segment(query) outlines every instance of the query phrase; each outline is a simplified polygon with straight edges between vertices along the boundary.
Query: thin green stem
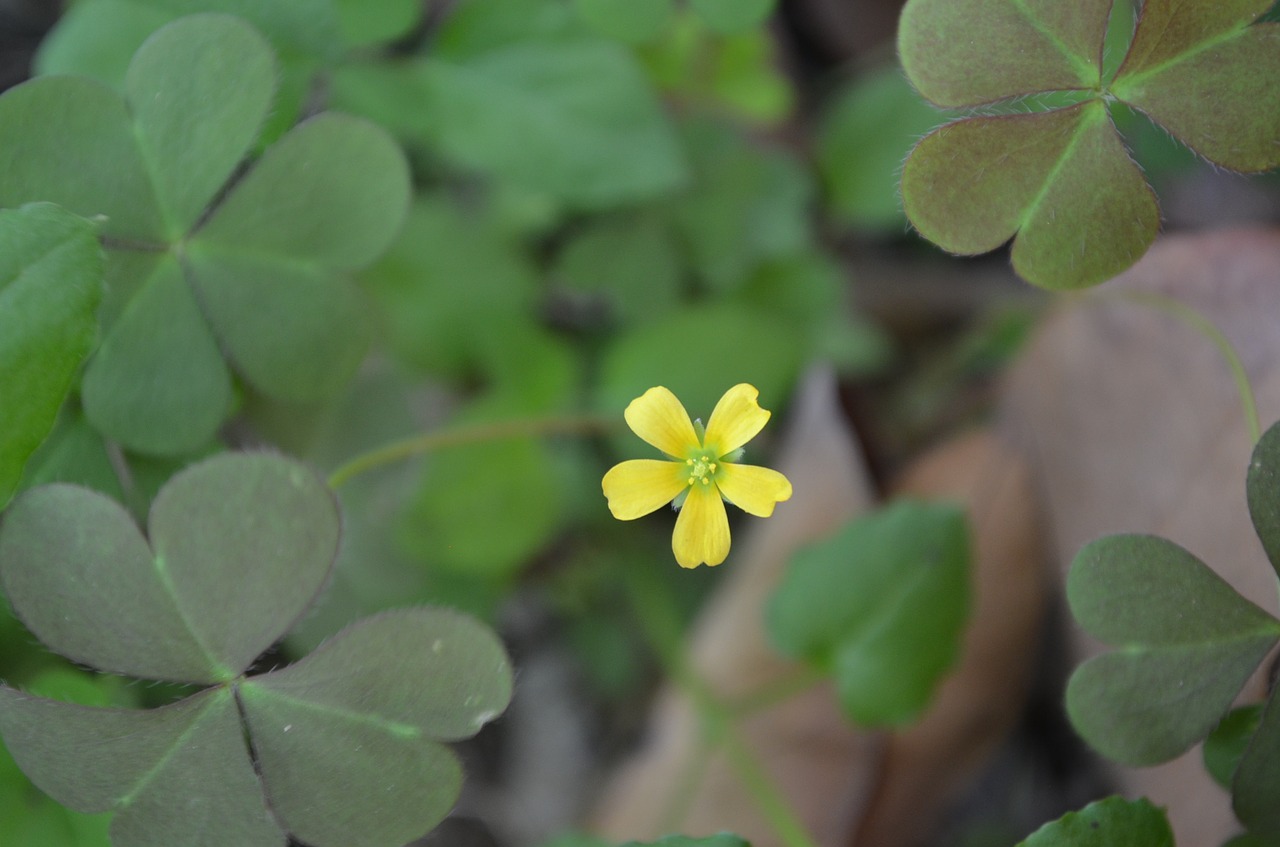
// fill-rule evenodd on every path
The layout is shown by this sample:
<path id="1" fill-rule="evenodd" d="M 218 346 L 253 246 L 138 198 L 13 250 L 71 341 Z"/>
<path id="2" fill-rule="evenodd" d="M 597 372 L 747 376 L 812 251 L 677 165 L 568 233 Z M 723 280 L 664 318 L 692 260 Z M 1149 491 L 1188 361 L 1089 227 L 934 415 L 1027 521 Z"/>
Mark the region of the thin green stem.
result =
<path id="1" fill-rule="evenodd" d="M 735 713 L 721 702 L 707 684 L 689 667 L 684 655 L 680 627 L 671 605 L 662 588 L 634 571 L 627 571 L 626 582 L 644 634 L 657 654 L 667 674 L 691 701 L 703 724 L 706 740 L 719 741 L 743 786 L 756 802 L 761 813 L 786 847 L 818 847 L 752 750 L 738 732 Z"/>
<path id="2" fill-rule="evenodd" d="M 579 415 L 575 416 L 532 418 L 473 424 L 428 432 L 393 442 L 353 458 L 332 472 L 328 480 L 330 488 L 336 489 L 357 475 L 406 459 L 444 448 L 506 439 L 564 434 L 586 434 L 603 433 L 617 427 L 618 421 L 611 417 Z"/>
<path id="3" fill-rule="evenodd" d="M 830 674 L 810 665 L 804 665 L 799 667 L 792 673 L 770 682 L 734 701 L 730 706 L 734 715 L 740 719 L 771 708 L 830 679 Z"/>
<path id="4" fill-rule="evenodd" d="M 1216 347 L 1232 374 L 1240 399 L 1246 424 L 1250 434 L 1251 443 L 1255 444 L 1261 439 L 1261 426 L 1255 396 L 1242 360 L 1226 335 L 1204 315 L 1189 305 L 1164 295 L 1154 293 L 1125 291 L 1121 292 L 1108 292 L 1108 296 L 1113 296 L 1155 308 L 1180 321 L 1200 333 Z"/>

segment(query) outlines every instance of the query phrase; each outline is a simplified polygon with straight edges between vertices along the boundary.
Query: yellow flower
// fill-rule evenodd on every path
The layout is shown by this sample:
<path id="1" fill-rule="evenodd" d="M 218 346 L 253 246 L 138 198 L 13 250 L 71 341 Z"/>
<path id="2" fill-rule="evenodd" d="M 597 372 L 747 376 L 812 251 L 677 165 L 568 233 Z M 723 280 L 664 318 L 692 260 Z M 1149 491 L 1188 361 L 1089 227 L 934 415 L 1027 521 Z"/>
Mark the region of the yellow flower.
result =
<path id="1" fill-rule="evenodd" d="M 703 432 L 702 425 L 693 423 L 679 400 L 666 387 L 653 387 L 629 404 L 623 417 L 638 436 L 667 455 L 667 460 L 628 460 L 613 467 L 605 475 L 601 484 L 613 516 L 623 521 L 639 518 L 674 500 L 681 500 L 671 547 L 680 566 L 690 569 L 704 563 L 713 566 L 723 562 L 731 548 L 728 520 L 723 501 L 727 501 L 756 516 L 770 517 L 776 503 L 790 499 L 793 487 L 782 473 L 759 466 L 736 464 L 743 445 L 759 433 L 771 415 L 757 404 L 758 390 L 745 382 L 728 390 L 716 405 Z"/>

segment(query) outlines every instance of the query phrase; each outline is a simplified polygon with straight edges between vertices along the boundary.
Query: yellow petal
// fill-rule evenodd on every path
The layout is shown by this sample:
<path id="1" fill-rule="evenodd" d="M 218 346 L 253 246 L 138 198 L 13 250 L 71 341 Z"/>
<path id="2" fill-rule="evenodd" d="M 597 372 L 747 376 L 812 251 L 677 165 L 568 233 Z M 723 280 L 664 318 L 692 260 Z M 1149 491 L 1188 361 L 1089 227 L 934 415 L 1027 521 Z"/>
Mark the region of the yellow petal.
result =
<path id="1" fill-rule="evenodd" d="M 607 472 L 602 481 L 602 488 L 612 514 L 620 520 L 632 520 L 647 514 L 672 501 L 687 485 L 681 472 L 682 465 L 675 462 L 659 460 L 629 460 L 616 465 Z"/>
<path id="2" fill-rule="evenodd" d="M 650 389 L 630 403 L 624 413 L 625 420 L 633 431 L 644 440 L 668 455 L 683 460 L 689 451 L 698 447 L 698 440 L 687 412 L 672 392 L 664 387 L 659 386 Z"/>
<path id="3" fill-rule="evenodd" d="M 792 494 L 792 486 L 784 475 L 774 470 L 758 466 L 727 463 L 721 463 L 716 483 L 725 498 L 748 513 L 761 517 L 767 517 L 771 515 L 777 502 L 788 500 Z"/>
<path id="4" fill-rule="evenodd" d="M 693 568 L 704 563 L 710 566 L 718 565 L 727 557 L 730 547 L 730 538 L 727 514 L 722 500 L 714 485 L 697 484 L 691 488 L 677 519 L 673 537 L 673 551 L 677 561 L 682 567 Z"/>
<path id="5" fill-rule="evenodd" d="M 770 418 L 770 412 L 759 407 L 756 401 L 758 390 L 750 384 L 741 383 L 728 390 L 718 402 L 707 423 L 705 445 L 719 456 L 732 452 L 745 444 L 758 434 Z"/>

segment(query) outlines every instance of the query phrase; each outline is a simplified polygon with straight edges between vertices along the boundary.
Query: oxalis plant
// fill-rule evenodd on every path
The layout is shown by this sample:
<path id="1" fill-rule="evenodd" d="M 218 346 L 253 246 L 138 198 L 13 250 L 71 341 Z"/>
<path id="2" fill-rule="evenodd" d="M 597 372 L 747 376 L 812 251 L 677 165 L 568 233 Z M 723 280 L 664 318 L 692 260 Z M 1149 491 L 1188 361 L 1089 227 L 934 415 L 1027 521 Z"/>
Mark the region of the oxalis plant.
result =
<path id="1" fill-rule="evenodd" d="M 903 168 L 901 191 L 907 216 L 924 237 L 953 253 L 979 255 L 1012 240 L 1012 266 L 1028 281 L 1050 289 L 1073 289 L 1098 284 L 1132 266 L 1155 240 L 1160 218 L 1156 197 L 1117 131 L 1116 118 L 1137 111 L 1216 166 L 1241 172 L 1260 172 L 1280 166 L 1280 92 L 1274 83 L 1280 72 L 1280 25 L 1254 22 L 1273 5 L 1271 0 L 1212 2 L 1144 0 L 1135 19 L 1129 0 L 1085 0 L 1073 3 L 1033 0 L 910 0 L 903 10 L 898 37 L 899 55 L 908 78 L 922 95 L 937 106 L 976 111 L 928 134 L 912 151 Z"/>
<path id="2" fill-rule="evenodd" d="M 495 0 L 458 4 L 424 50 L 402 48 L 422 21 L 418 1 L 82 0 L 42 45 L 35 79 L 0 95 L 0 585 L 15 615 L 51 654 L 20 657 L 0 693 L 0 789 L 0 825 L 25 845 L 397 847 L 428 832 L 451 811 L 464 777 L 449 743 L 472 736 L 508 706 L 515 676 L 499 637 L 482 619 L 524 563 L 585 514 L 634 520 L 674 502 L 680 515 L 654 555 L 673 572 L 732 560 L 729 515 L 785 511 L 794 481 L 756 462 L 757 435 L 806 356 L 856 363 L 875 355 L 874 331 L 838 322 L 840 277 L 804 221 L 812 189 L 794 157 L 757 150 L 697 111 L 769 121 L 787 107 L 759 52 L 769 0 Z M 934 104 L 976 111 L 923 138 L 901 175 L 905 210 L 922 235 L 954 253 L 985 252 L 1012 238 L 1014 268 L 1036 285 L 1068 289 L 1101 282 L 1135 262 L 1155 237 L 1159 209 L 1114 122 L 1141 113 L 1221 167 L 1258 172 L 1280 164 L 1280 39 L 1261 2 L 909 0 L 898 41 L 908 79 Z M 737 703 L 720 702 L 683 662 L 681 592 L 647 571 L 640 525 L 593 526 L 582 559 L 618 586 L 669 678 L 683 689 L 784 845 L 815 845 L 739 734 L 738 721 L 827 678 L 851 724 L 891 731 L 920 716 L 957 655 L 968 611 L 969 530 L 958 506 L 902 500 L 797 553 L 764 616 L 774 646 L 801 666 L 795 680 Z M 1155 537 L 1104 538 L 1081 551 L 1067 589 L 1082 625 L 1118 649 L 1080 668 L 1068 689 L 1068 710 L 1080 733 L 1104 754 L 1133 765 L 1164 761 L 1206 737 L 1206 766 L 1230 791 L 1251 845 L 1278 838 L 1280 716 L 1273 700 L 1230 712 L 1231 701 L 1280 635 L 1280 623 L 1236 594 L 1189 553 Z M 308 458 L 296 423 L 344 401 L 369 403 L 367 351 L 379 343 L 419 377 L 486 388 L 446 426 L 400 439 L 378 431 Z M 398 531 L 405 546 L 425 550 L 447 577 L 421 591 L 399 559 L 362 583 L 360 569 L 389 554 L 361 531 L 381 500 L 361 485 L 426 453 L 433 459 Z M 1164 813 L 1144 800 L 1106 799 L 1044 826 L 1025 845 L 1172 844 Z M 611 327 L 584 346 L 605 351 L 590 369 L 528 316 L 536 267 L 515 236 L 538 244 L 571 304 L 607 305 Z M 1274 428 L 1259 440 L 1248 477 L 1250 511 L 1273 565 L 1280 555 L 1279 438 Z M 656 452 L 608 470 L 546 448 L 550 436 L 615 436 L 622 418 Z M 301 635 L 344 589 L 381 609 L 312 638 Z M 661 839 L 661 847 L 747 847 L 728 834 Z M 562 414 L 587 370 L 600 382 L 584 412 Z M 39 818 L 25 779 L 71 810 Z M 657 88 L 695 116 L 674 126 L 659 106 Z M 433 604 L 391 602 L 377 578 Z M 478 571 L 485 577 L 483 603 L 457 588 Z M 565 836 L 556 847 L 615 847 L 595 837 Z M 697 280 L 698 303 L 681 300 L 683 273 Z M 0 618 L 6 640 L 27 636 Z"/>

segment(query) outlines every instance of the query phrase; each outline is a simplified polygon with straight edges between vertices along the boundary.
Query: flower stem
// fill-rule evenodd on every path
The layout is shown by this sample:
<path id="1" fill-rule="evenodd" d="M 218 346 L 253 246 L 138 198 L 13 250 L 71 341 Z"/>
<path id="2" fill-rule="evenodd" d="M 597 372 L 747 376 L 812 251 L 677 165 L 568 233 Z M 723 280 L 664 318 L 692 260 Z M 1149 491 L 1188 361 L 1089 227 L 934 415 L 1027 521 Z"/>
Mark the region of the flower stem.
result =
<path id="1" fill-rule="evenodd" d="M 758 805 L 758 809 L 786 847 L 818 847 L 808 833 L 750 746 L 739 734 L 734 710 L 722 703 L 706 683 L 687 663 L 682 647 L 681 630 L 672 606 L 663 588 L 634 570 L 627 570 L 625 580 L 645 636 L 656 653 L 668 676 L 690 700 L 701 719 L 706 741 L 719 743 L 731 763 L 739 780 Z M 711 743 L 704 748 L 710 753 Z"/>
<path id="2" fill-rule="evenodd" d="M 1240 399 L 1252 443 L 1256 444 L 1261 439 L 1261 427 L 1254 393 L 1241 358 L 1230 341 L 1220 329 L 1202 313 L 1185 303 L 1162 294 L 1147 292 L 1124 291 L 1107 293 L 1112 296 L 1149 306 L 1179 320 L 1201 334 L 1216 347 L 1232 374 Z"/>
<path id="3" fill-rule="evenodd" d="M 562 434 L 590 434 L 607 432 L 617 426 L 618 421 L 611 417 L 579 415 L 573 416 L 518 419 L 465 425 L 423 433 L 390 443 L 355 457 L 342 465 L 331 473 L 328 480 L 330 488 L 336 489 L 354 477 L 380 467 L 443 448 L 507 439 Z"/>

